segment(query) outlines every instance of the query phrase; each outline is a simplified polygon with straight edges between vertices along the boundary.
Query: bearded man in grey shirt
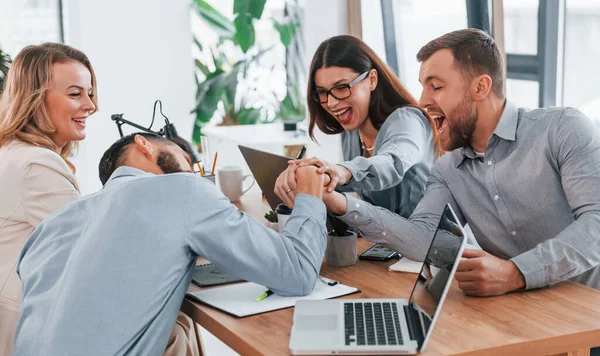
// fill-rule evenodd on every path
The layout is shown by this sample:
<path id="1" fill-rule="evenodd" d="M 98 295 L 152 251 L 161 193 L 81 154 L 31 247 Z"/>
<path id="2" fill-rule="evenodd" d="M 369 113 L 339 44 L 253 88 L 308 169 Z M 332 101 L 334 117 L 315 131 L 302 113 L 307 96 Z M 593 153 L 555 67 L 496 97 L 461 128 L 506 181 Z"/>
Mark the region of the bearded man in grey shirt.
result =
<path id="1" fill-rule="evenodd" d="M 411 259 L 422 260 L 446 203 L 450 203 L 464 224 L 468 222 L 482 250 L 466 250 L 455 274 L 460 286 L 466 295 L 481 296 L 500 295 L 514 290 L 539 288 L 570 279 L 600 290 L 600 135 L 595 125 L 579 111 L 569 108 L 518 109 L 505 99 L 503 84 L 503 60 L 493 39 L 481 30 L 469 29 L 451 32 L 432 41 L 421 49 L 417 56 L 421 64 L 419 79 L 423 87 L 420 103 L 438 123 L 439 145 L 448 152 L 437 160 L 430 175 L 424 196 L 408 220 L 389 211 L 339 193 L 326 194 L 324 200 L 329 210 L 360 231 L 366 239 L 394 249 Z"/>

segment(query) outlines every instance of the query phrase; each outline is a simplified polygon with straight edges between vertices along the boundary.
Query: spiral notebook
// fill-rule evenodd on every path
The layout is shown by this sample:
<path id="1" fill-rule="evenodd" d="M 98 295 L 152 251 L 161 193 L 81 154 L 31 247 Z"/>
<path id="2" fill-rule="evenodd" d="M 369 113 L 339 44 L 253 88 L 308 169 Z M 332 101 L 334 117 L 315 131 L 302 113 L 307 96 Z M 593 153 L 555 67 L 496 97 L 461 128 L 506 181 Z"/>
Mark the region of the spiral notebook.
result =
<path id="1" fill-rule="evenodd" d="M 187 293 L 187 297 L 205 304 L 239 318 L 295 306 L 296 300 L 323 300 L 360 292 L 357 288 L 344 285 L 321 277 L 317 282 L 312 293 L 306 296 L 297 297 L 285 297 L 277 295 L 271 295 L 260 302 L 256 302 L 256 298 L 268 289 L 265 287 L 251 282 L 199 291 L 191 293 Z"/>
<path id="2" fill-rule="evenodd" d="M 243 279 L 236 277 L 232 275 L 228 272 L 210 263 L 206 263 L 201 265 L 195 266 L 192 275 L 192 282 L 197 285 L 202 287 L 218 285 L 244 281 Z"/>

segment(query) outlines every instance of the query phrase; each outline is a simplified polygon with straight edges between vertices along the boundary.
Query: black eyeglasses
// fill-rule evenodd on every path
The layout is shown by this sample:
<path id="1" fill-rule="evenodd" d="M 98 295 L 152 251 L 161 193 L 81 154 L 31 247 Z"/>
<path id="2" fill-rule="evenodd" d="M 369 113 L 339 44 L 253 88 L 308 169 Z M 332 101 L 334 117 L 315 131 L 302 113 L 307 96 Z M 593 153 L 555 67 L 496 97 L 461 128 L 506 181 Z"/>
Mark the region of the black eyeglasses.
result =
<path id="1" fill-rule="evenodd" d="M 320 89 L 314 90 L 312 93 L 312 99 L 317 102 L 322 104 L 327 103 L 329 94 L 335 98 L 335 99 L 340 100 L 346 99 L 352 95 L 351 88 L 355 85 L 362 80 L 366 78 L 370 71 L 370 70 L 359 75 L 358 77 L 347 84 L 343 84 L 335 86 L 328 90 Z"/>

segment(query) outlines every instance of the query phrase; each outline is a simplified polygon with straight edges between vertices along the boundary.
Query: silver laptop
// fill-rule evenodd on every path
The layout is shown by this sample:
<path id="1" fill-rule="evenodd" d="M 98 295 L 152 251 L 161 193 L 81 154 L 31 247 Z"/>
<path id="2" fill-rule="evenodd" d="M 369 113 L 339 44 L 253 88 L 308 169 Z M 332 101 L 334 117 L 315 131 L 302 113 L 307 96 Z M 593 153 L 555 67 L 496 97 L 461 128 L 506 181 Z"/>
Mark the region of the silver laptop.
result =
<path id="1" fill-rule="evenodd" d="M 331 300 L 300 300 L 296 302 L 289 348 L 293 355 L 323 354 L 351 355 L 362 354 L 415 354 L 424 349 L 431 334 L 462 254 L 466 234 L 451 207 L 447 203 L 433 238 L 420 273 L 416 281 L 409 299 L 353 299 Z"/>

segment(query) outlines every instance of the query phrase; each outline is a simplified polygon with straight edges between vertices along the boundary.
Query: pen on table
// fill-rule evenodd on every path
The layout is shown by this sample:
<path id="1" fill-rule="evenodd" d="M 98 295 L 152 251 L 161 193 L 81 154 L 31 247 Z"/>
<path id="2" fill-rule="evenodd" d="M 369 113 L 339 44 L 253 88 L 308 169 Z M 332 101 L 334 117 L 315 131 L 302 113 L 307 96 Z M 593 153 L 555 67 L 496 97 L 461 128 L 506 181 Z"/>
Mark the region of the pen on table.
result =
<path id="1" fill-rule="evenodd" d="M 273 294 L 274 293 L 270 290 L 268 290 L 266 291 L 255 299 L 256 302 L 259 302 L 265 299 L 269 296 Z"/>
<path id="2" fill-rule="evenodd" d="M 211 175 L 214 175 L 214 171 L 215 169 L 218 156 L 218 152 L 215 153 L 215 154 L 213 163 L 211 171 Z"/>
<path id="3" fill-rule="evenodd" d="M 338 284 L 339 282 L 327 279 L 323 277 L 319 276 L 319 278 L 321 281 L 329 286 L 334 286 Z"/>
<path id="4" fill-rule="evenodd" d="M 296 160 L 297 159 L 298 160 L 302 158 L 306 151 L 306 147 L 304 144 L 301 149 L 301 150 L 297 156 Z"/>

